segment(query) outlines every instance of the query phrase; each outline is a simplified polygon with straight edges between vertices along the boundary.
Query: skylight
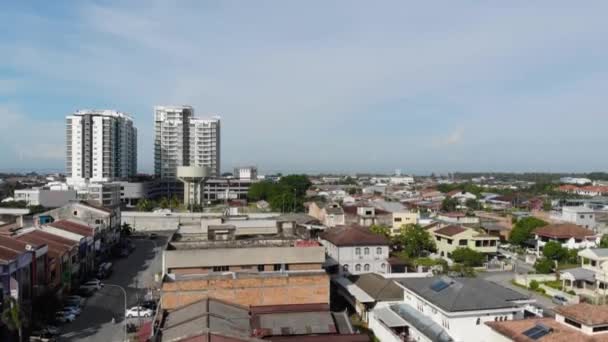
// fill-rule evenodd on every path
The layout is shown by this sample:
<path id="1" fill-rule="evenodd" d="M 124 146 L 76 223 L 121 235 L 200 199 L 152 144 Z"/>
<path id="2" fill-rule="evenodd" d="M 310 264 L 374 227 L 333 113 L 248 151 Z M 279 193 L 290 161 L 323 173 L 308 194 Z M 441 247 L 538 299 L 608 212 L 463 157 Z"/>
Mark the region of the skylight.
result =
<path id="1" fill-rule="evenodd" d="M 541 338 L 547 335 L 552 332 L 552 329 L 540 323 L 538 323 L 533 327 L 528 330 L 526 330 L 523 334 L 531 339 L 536 340 Z"/>

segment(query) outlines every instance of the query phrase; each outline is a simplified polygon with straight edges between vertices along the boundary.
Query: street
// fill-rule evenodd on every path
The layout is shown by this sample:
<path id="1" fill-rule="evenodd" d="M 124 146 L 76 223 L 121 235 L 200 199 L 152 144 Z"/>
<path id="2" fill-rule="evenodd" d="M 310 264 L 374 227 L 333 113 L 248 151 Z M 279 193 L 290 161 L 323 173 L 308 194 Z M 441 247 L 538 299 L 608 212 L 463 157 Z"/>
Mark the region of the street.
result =
<path id="1" fill-rule="evenodd" d="M 75 321 L 64 326 L 59 341 L 124 341 L 125 324 L 124 319 L 125 310 L 124 294 L 120 286 L 126 291 L 128 308 L 136 305 L 138 298 L 143 300 L 148 288 L 157 287 L 155 283 L 154 274 L 161 272 L 161 250 L 168 237 L 159 234 L 158 239 L 152 240 L 147 238 L 133 239 L 136 247 L 132 254 L 125 258 L 113 259 L 113 273 L 109 278 L 101 280 L 106 286 L 90 297 L 86 299 L 81 315 L 77 317 Z M 137 323 L 138 319 L 131 319 L 132 323 Z M 115 322 L 111 323 L 114 317 Z"/>

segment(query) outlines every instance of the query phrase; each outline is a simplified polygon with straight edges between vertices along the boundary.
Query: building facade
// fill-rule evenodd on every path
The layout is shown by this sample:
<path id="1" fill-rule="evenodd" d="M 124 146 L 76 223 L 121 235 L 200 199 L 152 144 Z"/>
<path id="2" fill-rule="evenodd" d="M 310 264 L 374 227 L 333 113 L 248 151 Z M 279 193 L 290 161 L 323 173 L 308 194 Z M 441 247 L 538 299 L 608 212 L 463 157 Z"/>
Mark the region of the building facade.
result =
<path id="1" fill-rule="evenodd" d="M 176 179 L 178 166 L 193 166 L 209 168 L 210 176 L 220 176 L 220 119 L 216 117 L 209 119 L 198 118 L 194 117 L 194 109 L 190 106 L 158 106 L 154 107 L 155 121 L 155 177 L 163 179 Z"/>
<path id="2" fill-rule="evenodd" d="M 132 120 L 127 114 L 111 110 L 80 110 L 66 117 L 66 165 L 67 183 L 72 184 L 80 184 L 88 182 L 106 182 L 118 179 L 125 179 L 135 176 L 137 172 L 137 130 L 134 126 Z"/>

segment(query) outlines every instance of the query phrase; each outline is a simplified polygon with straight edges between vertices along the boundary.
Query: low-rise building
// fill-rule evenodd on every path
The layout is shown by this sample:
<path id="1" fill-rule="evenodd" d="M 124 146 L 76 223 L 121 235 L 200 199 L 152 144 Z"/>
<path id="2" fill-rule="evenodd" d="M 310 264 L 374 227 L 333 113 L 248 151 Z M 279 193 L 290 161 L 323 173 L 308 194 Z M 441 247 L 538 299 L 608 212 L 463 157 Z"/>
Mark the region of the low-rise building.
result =
<path id="1" fill-rule="evenodd" d="M 562 207 L 561 211 L 557 212 L 552 212 L 551 217 L 552 220 L 570 223 L 574 224 L 590 229 L 595 229 L 597 225 L 595 217 L 595 212 L 593 209 L 583 206 L 576 206 L 572 207 Z"/>
<path id="2" fill-rule="evenodd" d="M 596 299 L 605 295 L 605 292 L 608 287 L 608 248 L 588 248 L 577 252 L 581 262 L 580 267 L 560 271 L 560 278 L 566 291 L 571 290 L 577 294 Z"/>
<path id="3" fill-rule="evenodd" d="M 330 229 L 321 234 L 320 241 L 324 247 L 328 258 L 327 263 L 329 272 L 343 274 L 358 274 L 374 272 L 383 273 L 388 272 L 389 242 L 384 236 L 373 233 L 367 229 L 359 226 L 343 226 Z"/>
<path id="4" fill-rule="evenodd" d="M 491 341 L 501 342 L 516 341 L 560 341 L 595 342 L 606 341 L 608 338 L 608 307 L 604 305 L 576 304 L 575 305 L 559 306 L 555 308 L 555 318 L 540 318 L 510 321 L 499 321 L 486 323 L 494 332 L 490 335 Z"/>
<path id="5" fill-rule="evenodd" d="M 510 321 L 523 318 L 525 305 L 535 301 L 527 296 L 488 281 L 476 278 L 453 278 L 436 276 L 427 278 L 404 278 L 395 281 L 404 289 L 404 299 L 402 303 L 374 309 L 370 315 L 369 326 L 377 337 L 384 342 L 420 341 L 431 342 L 439 341 L 444 342 L 458 341 L 477 342 L 493 341 L 493 331 L 483 323 L 498 321 Z"/>
<path id="6" fill-rule="evenodd" d="M 41 206 L 47 208 L 53 208 L 60 207 L 69 203 L 77 201 L 77 194 L 75 190 L 54 190 L 42 188 L 35 188 L 31 189 L 27 189 L 15 190 L 14 195 L 14 201 L 22 201 L 26 202 L 28 206 Z"/>
<path id="7" fill-rule="evenodd" d="M 471 216 L 461 212 L 449 212 L 445 213 L 437 213 L 436 219 L 444 223 L 451 224 L 458 224 L 456 225 L 468 224 L 472 225 L 475 224 L 479 224 L 480 221 L 478 217 L 474 216 Z"/>
<path id="8" fill-rule="evenodd" d="M 345 214 L 345 224 L 348 225 L 354 225 L 352 224 L 363 226 L 379 225 L 392 226 L 392 216 L 390 212 L 375 207 L 371 204 L 357 204 L 359 205 L 346 206 L 342 206 Z"/>
<path id="9" fill-rule="evenodd" d="M 320 204 L 313 202 L 308 205 L 308 214 L 318 219 L 321 223 L 327 227 L 334 227 L 345 224 L 345 216 L 344 211 L 340 205 L 336 203 Z"/>
<path id="10" fill-rule="evenodd" d="M 95 233 L 94 229 L 90 227 L 83 222 L 72 219 L 67 220 L 60 220 L 49 223 L 40 227 L 42 231 L 71 240 L 78 242 L 79 246 L 78 251 L 78 255 L 80 263 L 79 276 L 80 281 L 84 281 L 88 276 L 94 272 L 95 268 L 95 258 L 96 256 L 94 244 L 94 237 Z"/>
<path id="11" fill-rule="evenodd" d="M 534 230 L 534 233 L 538 254 L 547 242 L 552 241 L 559 242 L 564 248 L 572 249 L 593 248 L 599 245 L 601 236 L 590 230 L 581 226 L 573 224 L 553 224 L 541 227 Z"/>
<path id="12" fill-rule="evenodd" d="M 456 225 L 451 225 L 447 226 L 436 226 L 429 229 L 428 230 L 434 238 L 437 249 L 437 253 L 442 257 L 451 258 L 452 252 L 458 248 L 469 248 L 478 252 L 490 255 L 497 255 L 498 249 L 499 237 L 486 234 L 475 229 Z"/>

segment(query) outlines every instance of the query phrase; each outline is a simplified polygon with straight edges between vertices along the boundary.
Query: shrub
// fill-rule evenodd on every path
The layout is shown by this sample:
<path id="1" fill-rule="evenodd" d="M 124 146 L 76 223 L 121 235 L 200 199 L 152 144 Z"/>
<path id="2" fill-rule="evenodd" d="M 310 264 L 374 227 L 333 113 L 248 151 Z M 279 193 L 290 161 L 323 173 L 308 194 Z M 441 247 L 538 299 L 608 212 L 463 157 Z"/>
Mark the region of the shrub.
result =
<path id="1" fill-rule="evenodd" d="M 576 295 L 576 293 L 572 290 L 567 291 L 567 293 L 571 295 Z"/>
<path id="2" fill-rule="evenodd" d="M 539 285 L 538 281 L 534 280 L 531 280 L 529 283 L 529 288 L 534 291 L 537 291 L 539 289 Z"/>

